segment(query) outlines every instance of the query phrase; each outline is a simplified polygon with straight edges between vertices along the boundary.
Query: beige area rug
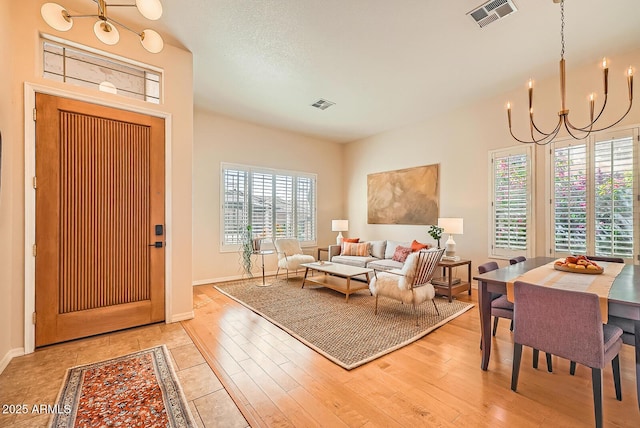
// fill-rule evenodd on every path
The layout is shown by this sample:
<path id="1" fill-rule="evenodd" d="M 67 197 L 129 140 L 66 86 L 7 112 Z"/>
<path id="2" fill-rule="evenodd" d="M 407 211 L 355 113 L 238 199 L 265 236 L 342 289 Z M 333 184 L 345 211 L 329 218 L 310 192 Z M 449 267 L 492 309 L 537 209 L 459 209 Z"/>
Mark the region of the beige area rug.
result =
<path id="1" fill-rule="evenodd" d="M 218 284 L 215 288 L 279 327 L 335 363 L 349 370 L 369 362 L 415 341 L 472 308 L 473 304 L 455 300 L 451 304 L 445 299 L 435 298 L 440 314 L 436 313 L 432 303 L 428 302 L 418 306 L 419 320 L 417 327 L 412 306 L 381 297 L 378 304 L 378 316 L 374 315 L 375 300 L 366 289 L 351 295 L 347 304 L 344 295 L 330 289 L 308 285 L 301 289 L 301 279 L 297 278 L 288 281 L 279 279 L 267 287 L 256 287 L 261 279 L 240 281 Z"/>

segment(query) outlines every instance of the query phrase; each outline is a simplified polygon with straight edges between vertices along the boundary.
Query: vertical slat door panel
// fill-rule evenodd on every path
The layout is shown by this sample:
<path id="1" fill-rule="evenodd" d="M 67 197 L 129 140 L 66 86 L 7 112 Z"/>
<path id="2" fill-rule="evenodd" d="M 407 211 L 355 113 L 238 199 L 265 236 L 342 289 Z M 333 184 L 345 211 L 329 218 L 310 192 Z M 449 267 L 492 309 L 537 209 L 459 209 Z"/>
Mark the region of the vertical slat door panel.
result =
<path id="1" fill-rule="evenodd" d="M 164 319 L 164 249 L 149 245 L 165 237 L 154 235 L 154 224 L 164 224 L 164 120 L 156 118 L 37 93 L 36 101 L 38 120 L 36 124 L 36 171 L 39 183 L 36 193 L 36 242 L 39 250 L 36 259 L 36 347 L 48 344 L 158 321 Z"/>

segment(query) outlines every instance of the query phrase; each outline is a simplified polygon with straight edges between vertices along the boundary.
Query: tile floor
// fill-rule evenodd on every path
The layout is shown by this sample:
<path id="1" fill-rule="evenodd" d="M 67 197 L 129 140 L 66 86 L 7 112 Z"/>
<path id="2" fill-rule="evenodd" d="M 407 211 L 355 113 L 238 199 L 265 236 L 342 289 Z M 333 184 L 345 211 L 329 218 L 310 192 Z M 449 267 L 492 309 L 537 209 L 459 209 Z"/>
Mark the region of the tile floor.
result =
<path id="1" fill-rule="evenodd" d="M 54 405 L 67 368 L 98 361 L 163 344 L 169 349 L 173 365 L 181 384 L 192 413 L 199 427 L 248 427 L 247 423 L 222 385 L 182 327 L 180 323 L 172 324 L 156 324 L 51 346 L 38 350 L 32 354 L 14 358 L 0 376 L 0 427 L 47 427 L 51 415 L 44 413 L 40 414 L 32 410 L 34 405 Z M 7 407 L 14 405 L 25 405 L 28 410 L 25 414 L 16 414 L 14 409 Z"/>

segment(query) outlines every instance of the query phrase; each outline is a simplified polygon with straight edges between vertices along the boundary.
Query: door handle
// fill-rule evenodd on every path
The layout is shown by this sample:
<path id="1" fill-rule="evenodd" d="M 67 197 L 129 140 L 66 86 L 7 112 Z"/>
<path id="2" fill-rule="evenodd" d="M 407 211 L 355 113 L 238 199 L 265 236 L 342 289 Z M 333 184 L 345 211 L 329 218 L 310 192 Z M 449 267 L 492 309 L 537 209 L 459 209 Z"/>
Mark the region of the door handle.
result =
<path id="1" fill-rule="evenodd" d="M 157 241 L 153 243 L 148 245 L 149 247 L 162 248 L 163 246 L 163 242 L 161 241 Z"/>

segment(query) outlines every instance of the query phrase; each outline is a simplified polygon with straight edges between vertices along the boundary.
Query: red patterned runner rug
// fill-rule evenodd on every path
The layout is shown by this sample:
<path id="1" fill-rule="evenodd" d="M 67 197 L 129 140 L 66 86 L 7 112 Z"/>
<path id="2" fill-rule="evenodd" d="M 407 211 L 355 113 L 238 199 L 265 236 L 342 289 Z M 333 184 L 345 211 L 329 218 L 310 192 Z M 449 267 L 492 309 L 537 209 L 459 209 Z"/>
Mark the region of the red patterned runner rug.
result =
<path id="1" fill-rule="evenodd" d="M 57 401 L 58 414 L 54 415 L 51 421 L 51 427 L 103 427 L 111 426 L 134 427 L 196 427 L 194 421 L 172 366 L 166 346 L 162 345 L 105 361 L 69 368 Z"/>

